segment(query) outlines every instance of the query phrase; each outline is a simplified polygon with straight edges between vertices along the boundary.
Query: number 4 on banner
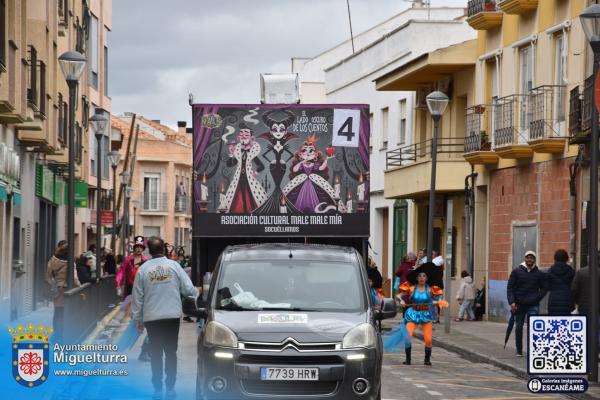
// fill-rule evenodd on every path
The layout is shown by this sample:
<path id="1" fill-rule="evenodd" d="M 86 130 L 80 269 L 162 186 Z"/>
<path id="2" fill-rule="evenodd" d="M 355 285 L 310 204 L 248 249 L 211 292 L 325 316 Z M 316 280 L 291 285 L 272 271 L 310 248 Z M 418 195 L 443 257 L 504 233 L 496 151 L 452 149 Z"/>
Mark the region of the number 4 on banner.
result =
<path id="1" fill-rule="evenodd" d="M 334 109 L 333 133 L 332 146 L 349 147 L 359 147 L 360 114 L 360 110 L 338 109 Z"/>

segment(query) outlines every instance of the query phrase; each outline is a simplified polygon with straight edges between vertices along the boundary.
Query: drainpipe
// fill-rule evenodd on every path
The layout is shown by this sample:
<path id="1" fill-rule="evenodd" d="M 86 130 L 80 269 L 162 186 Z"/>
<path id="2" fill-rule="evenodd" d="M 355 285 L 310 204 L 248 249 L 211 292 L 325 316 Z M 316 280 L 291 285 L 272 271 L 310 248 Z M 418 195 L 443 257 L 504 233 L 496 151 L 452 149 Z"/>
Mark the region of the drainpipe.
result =
<path id="1" fill-rule="evenodd" d="M 575 161 L 569 165 L 570 179 L 569 185 L 570 189 L 570 231 L 569 229 L 570 237 L 570 254 L 572 262 L 572 266 L 575 270 L 577 266 L 576 247 L 576 221 L 577 215 L 576 211 L 577 197 L 577 190 L 576 179 L 579 168 L 580 169 L 583 159 L 582 147 L 580 147 Z"/>
<path id="2" fill-rule="evenodd" d="M 474 255 L 472 243 L 472 239 L 474 232 L 474 187 L 475 179 L 478 174 L 473 170 L 473 166 L 471 166 L 472 172 L 465 177 L 465 229 L 465 242 L 467 258 L 467 269 L 470 275 L 473 276 L 474 268 Z M 469 187 L 469 179 L 471 179 L 471 184 Z"/>

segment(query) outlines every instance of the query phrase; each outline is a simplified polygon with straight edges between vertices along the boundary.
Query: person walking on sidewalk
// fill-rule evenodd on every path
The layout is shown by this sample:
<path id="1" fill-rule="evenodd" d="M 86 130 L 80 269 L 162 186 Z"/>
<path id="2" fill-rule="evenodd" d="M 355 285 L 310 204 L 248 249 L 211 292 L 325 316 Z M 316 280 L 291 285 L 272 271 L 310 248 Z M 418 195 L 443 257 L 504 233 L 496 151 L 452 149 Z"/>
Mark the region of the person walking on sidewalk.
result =
<path id="1" fill-rule="evenodd" d="M 547 292 L 547 276 L 536 266 L 536 253 L 528 250 L 525 254 L 524 261 L 511 272 L 507 287 L 507 299 L 511 307 L 511 311 L 515 316 L 515 340 L 517 356 L 523 356 L 522 340 L 523 338 L 523 325 L 527 316 L 539 313 L 539 303 Z"/>
<path id="2" fill-rule="evenodd" d="M 476 297 L 476 291 L 471 277 L 465 269 L 461 273 L 461 283 L 457 293 L 456 298 L 460 306 L 458 316 L 455 321 L 459 322 L 464 320 L 465 311 L 468 315 L 469 321 L 475 320 L 475 317 L 473 309 L 473 303 Z"/>
<path id="3" fill-rule="evenodd" d="M 554 255 L 554 263 L 550 268 L 548 272 L 548 288 L 550 292 L 549 296 L 548 311 L 549 315 L 560 315 L 569 314 L 573 311 L 574 307 L 571 285 L 575 276 L 575 272 L 571 266 L 567 264 L 569 257 L 567 252 L 563 249 L 558 249 Z"/>
<path id="4" fill-rule="evenodd" d="M 174 398 L 177 369 L 177 352 L 180 321 L 182 314 L 182 302 L 181 297 L 198 297 L 198 292 L 187 275 L 178 263 L 165 257 L 165 250 L 164 241 L 158 237 L 151 237 L 148 241 L 148 247 L 152 259 L 144 263 L 138 272 L 133 289 L 132 313 L 138 332 L 142 333 L 145 326 L 150 340 L 150 352 L 152 375 L 152 382 L 154 389 L 153 399 L 161 399 L 163 382 L 163 351 L 165 355 L 164 368 L 166 375 L 167 398 Z"/>
<path id="5" fill-rule="evenodd" d="M 590 313 L 590 305 L 589 303 L 590 295 L 589 291 L 590 271 L 588 266 L 585 266 L 578 270 L 572 283 L 572 293 L 574 301 L 577 306 L 578 313 L 581 315 L 586 315 L 588 319 L 592 317 Z M 598 276 L 599 284 L 600 286 L 600 269 L 599 267 Z M 600 346 L 600 329 L 598 335 L 598 342 Z M 600 314 L 596 317 L 598 317 L 600 324 Z"/>
<path id="6" fill-rule="evenodd" d="M 118 271 L 115 280 L 119 294 L 122 292 L 124 298 L 131 294 L 136 274 L 141 265 L 147 260 L 147 257 L 142 254 L 145 249 L 144 240 L 144 236 L 136 236 L 133 248 L 134 252 L 133 254 L 125 258 Z"/>
<path id="7" fill-rule="evenodd" d="M 426 263 L 413 272 L 413 277 L 416 273 L 416 282 L 410 280 L 401 285 L 398 296 L 401 306 L 407 307 L 404 316 L 408 333 L 412 337 L 417 326 L 420 325 L 423 333 L 425 344 L 425 355 L 424 364 L 429 366 L 431 365 L 432 343 L 432 324 L 434 317 L 430 305 L 437 305 L 443 293 L 439 286 L 427 284 L 429 277 L 428 271 L 433 271 L 432 268 L 437 268 L 431 263 Z M 412 347 L 405 347 L 406 359 L 402 364 L 411 365 L 411 355 Z"/>
<path id="8" fill-rule="evenodd" d="M 483 320 L 483 315 L 485 315 L 486 309 L 486 280 L 485 276 L 482 280 L 482 288 L 477 291 L 477 295 L 474 302 L 474 306 L 475 320 L 479 321 Z"/>

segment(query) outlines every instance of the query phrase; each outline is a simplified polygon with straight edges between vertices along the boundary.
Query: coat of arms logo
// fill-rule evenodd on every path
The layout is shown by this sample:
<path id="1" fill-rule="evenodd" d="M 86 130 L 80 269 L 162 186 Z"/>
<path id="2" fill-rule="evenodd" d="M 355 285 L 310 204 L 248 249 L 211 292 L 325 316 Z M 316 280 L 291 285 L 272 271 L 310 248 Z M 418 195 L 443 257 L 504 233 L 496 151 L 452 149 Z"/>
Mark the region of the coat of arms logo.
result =
<path id="1" fill-rule="evenodd" d="M 43 324 L 36 327 L 31 323 L 27 327 L 17 326 L 16 330 L 9 326 L 9 332 L 13 336 L 12 351 L 12 366 L 13 378 L 21 385 L 32 388 L 40 385 L 46 381 L 49 375 L 49 346 L 48 339 L 53 331 L 51 327 L 46 328 Z"/>

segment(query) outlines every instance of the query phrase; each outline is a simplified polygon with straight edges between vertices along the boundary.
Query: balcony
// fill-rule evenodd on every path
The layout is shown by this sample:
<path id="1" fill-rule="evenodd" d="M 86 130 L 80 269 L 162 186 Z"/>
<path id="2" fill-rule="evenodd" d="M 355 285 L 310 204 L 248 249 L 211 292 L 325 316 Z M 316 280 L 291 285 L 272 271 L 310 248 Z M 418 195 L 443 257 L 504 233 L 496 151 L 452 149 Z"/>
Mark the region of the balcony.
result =
<path id="1" fill-rule="evenodd" d="M 531 115 L 529 125 L 529 136 L 528 143 L 535 152 L 544 153 L 563 153 L 566 141 L 566 123 L 565 119 L 566 87 L 557 85 L 544 85 L 532 89 L 528 99 L 529 103 L 528 108 Z"/>
<path id="2" fill-rule="evenodd" d="M 388 198 L 410 199 L 426 197 L 430 191 L 431 165 L 431 139 L 387 152 L 386 157 L 387 171 L 385 171 L 384 196 Z M 464 177 L 471 172 L 471 167 L 462 157 L 464 146 L 464 138 L 449 138 L 443 137 L 438 140 L 436 171 L 436 192 L 456 192 L 464 189 Z"/>
<path id="3" fill-rule="evenodd" d="M 533 151 L 527 143 L 528 135 L 528 129 L 522 129 L 529 126 L 529 115 L 527 111 L 528 95 L 515 94 L 498 99 L 494 107 L 494 150 L 501 158 L 514 159 L 525 159 L 533 157 Z"/>
<path id="4" fill-rule="evenodd" d="M 508 14 L 514 14 L 519 15 L 537 9 L 538 4 L 538 0 L 499 0 L 498 3 L 498 7 L 504 12 Z"/>
<path id="5" fill-rule="evenodd" d="M 472 164 L 496 164 L 499 159 L 498 155 L 491 149 L 491 143 L 485 129 L 488 118 L 488 111 L 490 107 L 483 105 L 477 105 L 466 109 L 465 122 L 466 127 L 464 152 L 463 156 L 465 160 Z"/>
<path id="6" fill-rule="evenodd" d="M 473 28 L 477 30 L 487 30 L 501 26 L 503 17 L 503 13 L 498 9 L 495 0 L 469 0 L 468 5 L 468 16 L 467 23 Z"/>
<path id="7" fill-rule="evenodd" d="M 584 144 L 589 142 L 592 125 L 592 108 L 594 105 L 594 77 L 592 75 L 584 80 L 583 95 L 582 99 L 579 91 L 579 87 L 574 88 L 570 94 L 569 128 L 570 140 L 570 144 Z"/>
<path id="8" fill-rule="evenodd" d="M 176 196 L 175 206 L 174 210 L 176 214 L 191 214 L 191 197 L 189 196 Z"/>
<path id="9" fill-rule="evenodd" d="M 168 213 L 168 193 L 150 192 L 140 192 L 139 198 L 140 198 L 141 213 Z"/>

